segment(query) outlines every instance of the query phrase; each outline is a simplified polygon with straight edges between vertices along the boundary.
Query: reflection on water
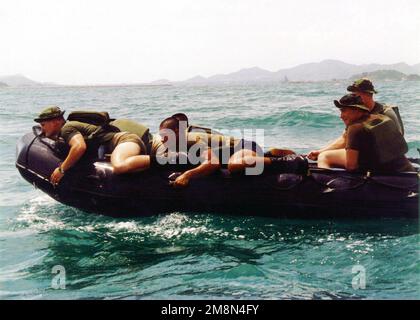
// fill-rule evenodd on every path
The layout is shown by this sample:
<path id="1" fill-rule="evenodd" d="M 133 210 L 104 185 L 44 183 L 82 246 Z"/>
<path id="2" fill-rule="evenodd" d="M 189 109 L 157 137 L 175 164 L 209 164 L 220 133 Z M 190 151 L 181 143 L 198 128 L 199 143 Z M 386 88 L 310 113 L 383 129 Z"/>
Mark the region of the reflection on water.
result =
<path id="1" fill-rule="evenodd" d="M 393 297 L 395 287 L 402 278 L 401 269 L 407 273 L 418 272 L 418 224 L 405 220 L 394 220 L 346 222 L 271 219 L 255 217 L 241 217 L 177 212 L 167 215 L 130 219 L 115 219 L 103 216 L 90 215 L 58 204 L 42 194 L 25 205 L 16 218 L 9 221 L 8 230 L 0 232 L 0 239 L 8 244 L 8 248 L 26 243 L 31 249 L 23 256 L 6 249 L 3 256 L 15 255 L 16 262 L 7 261 L 8 267 L 1 270 L 0 277 L 5 285 L 15 288 L 14 292 L 1 291 L 3 297 L 36 298 L 39 294 L 43 298 L 163 298 L 168 297 L 181 298 L 281 298 L 348 299 Z M 368 271 L 371 285 L 362 292 L 351 287 L 353 265 L 363 265 Z M 51 269 L 56 265 L 63 265 L 66 271 L 66 290 L 58 291 L 51 288 Z M 407 288 L 406 296 L 414 298 L 418 293 L 416 278 L 404 283 Z M 26 292 L 16 291 L 16 282 L 24 286 L 33 283 L 38 290 Z"/>

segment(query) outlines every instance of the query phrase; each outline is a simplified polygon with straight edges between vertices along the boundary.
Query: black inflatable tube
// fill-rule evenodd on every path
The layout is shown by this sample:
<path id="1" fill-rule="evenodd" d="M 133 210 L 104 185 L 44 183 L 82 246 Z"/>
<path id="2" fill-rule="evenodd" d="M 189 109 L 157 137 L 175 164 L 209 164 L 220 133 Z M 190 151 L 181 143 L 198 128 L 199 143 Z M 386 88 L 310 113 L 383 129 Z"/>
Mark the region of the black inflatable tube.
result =
<path id="1" fill-rule="evenodd" d="M 68 171 L 58 186 L 54 187 L 48 180 L 52 172 L 62 160 L 53 150 L 52 141 L 38 136 L 35 131 L 21 137 L 17 143 L 16 165 L 23 178 L 61 203 L 89 212 L 119 217 L 132 216 L 143 216 L 171 212 L 179 210 L 185 211 L 265 216 L 284 218 L 337 219 L 384 218 L 400 218 L 419 219 L 418 178 L 418 172 L 402 173 L 391 175 L 375 175 L 367 176 L 338 169 L 330 170 L 311 168 L 308 175 L 300 175 L 291 173 L 267 172 L 258 176 L 231 175 L 224 169 L 208 177 L 192 180 L 187 188 L 175 189 L 169 185 L 169 176 L 186 169 L 178 166 L 166 166 L 162 168 L 154 168 L 140 173 L 114 176 L 111 165 L 107 161 L 83 159 L 76 167 Z"/>

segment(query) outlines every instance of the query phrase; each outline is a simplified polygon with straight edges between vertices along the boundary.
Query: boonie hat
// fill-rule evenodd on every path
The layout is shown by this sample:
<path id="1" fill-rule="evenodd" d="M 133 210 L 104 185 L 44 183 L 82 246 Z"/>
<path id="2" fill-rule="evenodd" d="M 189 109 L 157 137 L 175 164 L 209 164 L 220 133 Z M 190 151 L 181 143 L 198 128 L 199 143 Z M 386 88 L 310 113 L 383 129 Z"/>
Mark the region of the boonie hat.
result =
<path id="1" fill-rule="evenodd" d="M 354 92 L 360 91 L 361 92 L 371 93 L 372 94 L 377 93 L 377 92 L 374 88 L 373 84 L 372 84 L 371 80 L 370 80 L 366 78 L 363 78 L 356 80 L 353 84 L 347 87 L 347 91 Z"/>
<path id="2" fill-rule="evenodd" d="M 364 105 L 362 99 L 358 96 L 354 94 L 347 94 L 338 100 L 334 100 L 334 103 L 337 108 L 341 108 L 345 107 L 356 108 L 366 111 L 370 111 L 368 107 Z"/>
<path id="3" fill-rule="evenodd" d="M 37 118 L 34 119 L 35 122 L 40 122 L 53 119 L 62 116 L 65 112 L 66 111 L 62 111 L 58 106 L 49 106 L 41 111 Z"/>

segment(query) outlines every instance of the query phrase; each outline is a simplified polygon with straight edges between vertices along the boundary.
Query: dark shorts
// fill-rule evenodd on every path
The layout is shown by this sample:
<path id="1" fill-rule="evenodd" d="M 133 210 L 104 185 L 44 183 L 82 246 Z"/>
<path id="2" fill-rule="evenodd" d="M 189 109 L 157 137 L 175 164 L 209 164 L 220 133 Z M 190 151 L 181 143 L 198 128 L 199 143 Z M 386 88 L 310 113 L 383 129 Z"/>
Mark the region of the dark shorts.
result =
<path id="1" fill-rule="evenodd" d="M 119 132 L 114 135 L 114 136 L 111 141 L 110 140 L 109 147 L 111 152 L 114 150 L 117 145 L 127 142 L 132 142 L 138 144 L 141 150 L 141 154 L 146 154 L 147 149 L 144 143 L 140 138 L 138 135 L 126 132 Z"/>
<path id="2" fill-rule="evenodd" d="M 241 139 L 233 146 L 225 146 L 214 148 L 212 150 L 218 157 L 222 168 L 226 168 L 228 164 L 230 157 L 235 153 L 241 150 L 250 150 L 256 152 L 258 156 L 263 156 L 264 153 L 262 148 L 254 141 L 250 141 L 242 139 Z"/>

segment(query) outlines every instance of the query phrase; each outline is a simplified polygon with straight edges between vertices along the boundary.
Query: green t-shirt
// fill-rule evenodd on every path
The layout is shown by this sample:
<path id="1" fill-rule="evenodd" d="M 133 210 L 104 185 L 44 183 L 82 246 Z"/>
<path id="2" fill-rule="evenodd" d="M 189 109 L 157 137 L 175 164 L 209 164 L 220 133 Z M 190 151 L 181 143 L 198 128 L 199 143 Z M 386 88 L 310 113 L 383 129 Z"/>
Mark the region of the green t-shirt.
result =
<path id="1" fill-rule="evenodd" d="M 359 152 L 359 157 L 358 159 L 360 169 L 371 169 L 372 164 L 376 162 L 376 155 L 372 146 L 373 141 L 368 133 L 364 128 L 362 123 L 351 124 L 347 129 L 346 144 L 346 149 L 350 149 L 355 150 Z"/>
<path id="2" fill-rule="evenodd" d="M 194 156 L 201 157 L 209 148 L 207 144 L 201 141 L 194 142 L 192 141 L 188 141 L 186 142 L 187 146 L 187 152 L 189 153 L 194 152 Z M 161 137 L 158 135 L 153 135 L 153 140 L 151 150 L 151 154 L 157 156 L 163 156 L 167 153 L 167 149 L 163 143 L 162 144 Z"/>
<path id="3" fill-rule="evenodd" d="M 97 131 L 99 127 L 94 125 L 76 121 L 67 121 L 63 127 L 61 128 L 60 135 L 64 140 L 68 144 L 73 136 L 77 134 L 81 134 L 87 143 L 88 144 L 92 143 L 99 144 L 103 144 L 108 142 L 112 139 L 116 132 L 108 132 L 102 129 L 100 129 Z M 90 136 L 95 133 L 93 137 Z"/>

